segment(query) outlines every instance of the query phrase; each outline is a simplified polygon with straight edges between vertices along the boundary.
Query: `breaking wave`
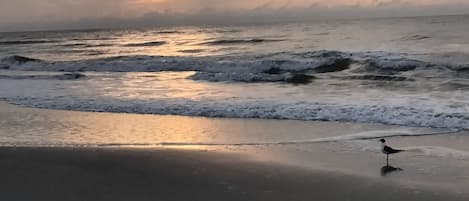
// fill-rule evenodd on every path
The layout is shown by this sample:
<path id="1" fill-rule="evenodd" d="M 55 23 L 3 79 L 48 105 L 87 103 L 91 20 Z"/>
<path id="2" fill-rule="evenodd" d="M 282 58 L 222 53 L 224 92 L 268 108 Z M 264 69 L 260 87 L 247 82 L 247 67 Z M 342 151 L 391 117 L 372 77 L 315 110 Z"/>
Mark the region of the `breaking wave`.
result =
<path id="1" fill-rule="evenodd" d="M 126 56 L 103 58 L 90 60 L 68 61 L 51 62 L 17 55 L 4 58 L 0 60 L 0 67 L 12 70 L 39 71 L 65 71 L 69 72 L 84 71 L 109 72 L 149 72 L 172 71 L 195 71 L 196 73 L 192 78 L 198 80 L 221 81 L 260 82 L 267 82 L 284 81 L 299 75 L 306 77 L 314 74 L 331 73 L 346 71 L 354 73 L 347 78 L 353 79 L 392 81 L 411 81 L 413 75 L 405 72 L 416 72 L 429 69 L 440 72 L 433 75 L 452 73 L 462 77 L 465 69 L 469 69 L 469 65 L 441 64 L 435 64 L 406 57 L 398 54 L 383 52 L 359 52 L 353 53 L 333 51 L 314 51 L 316 52 L 293 53 L 279 53 L 247 57 L 225 56 L 186 57 L 170 56 Z M 137 44 L 127 44 L 135 46 L 162 45 L 161 41 Z"/>
<path id="2" fill-rule="evenodd" d="M 436 98 L 423 86 L 422 93 L 406 99 L 407 93 L 421 93 L 413 88 L 399 94 L 400 87 L 407 85 L 422 87 L 431 76 L 438 78 L 429 89 L 443 91 L 461 90 L 467 88 L 469 75 L 464 73 L 469 65 L 449 64 L 436 64 L 406 57 L 402 55 L 388 52 L 361 52 L 316 51 L 297 53 L 287 52 L 250 56 L 207 56 L 195 57 L 173 56 L 128 56 L 101 58 L 92 60 L 64 61 L 53 62 L 16 55 L 0 59 L 0 69 L 28 71 L 73 72 L 73 74 L 59 74 L 55 76 L 41 76 L 5 75 L 0 79 L 80 79 L 87 74 L 78 72 L 150 72 L 173 71 L 193 71 L 188 79 L 221 82 L 283 82 L 296 84 L 321 83 L 320 79 L 328 82 L 333 79 L 334 85 L 353 82 L 357 87 L 364 86 L 363 83 L 379 84 L 393 88 L 398 93 L 396 97 L 384 96 L 382 101 L 376 101 L 375 97 L 365 97 L 358 101 L 338 101 L 346 98 L 345 94 L 327 99 L 320 99 L 321 94 L 313 94 L 306 99 L 303 97 L 295 99 L 284 98 L 279 100 L 253 99 L 208 99 L 204 98 L 195 100 L 170 98 L 146 100 L 122 99 L 103 100 L 104 97 L 77 97 L 72 101 L 58 97 L 39 96 L 29 97 L 15 93 L 9 94 L 5 92 L 2 99 L 15 104 L 33 107 L 84 111 L 151 114 L 163 114 L 210 117 L 247 118 L 305 120 L 361 122 L 425 127 L 469 129 L 469 115 L 465 113 L 468 105 L 463 101 L 445 101 L 439 96 L 448 96 L 449 93 L 438 94 Z M 420 104 L 419 99 L 424 100 L 426 105 Z M 380 95 L 372 92 L 371 96 Z M 455 92 L 455 96 L 462 92 Z"/>
<path id="3" fill-rule="evenodd" d="M 59 109 L 80 111 L 99 112 L 131 113 L 144 114 L 176 115 L 231 118 L 287 119 L 290 120 L 343 121 L 347 122 L 378 123 L 396 125 L 441 128 L 452 128 L 469 129 L 469 115 L 464 113 L 444 112 L 440 112 L 423 108 L 386 105 L 354 105 L 314 102 L 298 102 L 284 103 L 273 101 L 248 101 L 250 100 L 228 102 L 224 100 L 201 100 L 179 99 L 139 100 L 119 100 L 113 99 L 112 101 L 100 99 L 83 99 L 77 98 L 72 101 L 65 97 L 42 98 L 40 97 L 16 97 L 5 97 L 1 99 L 14 104 L 32 107 L 52 109 Z"/>

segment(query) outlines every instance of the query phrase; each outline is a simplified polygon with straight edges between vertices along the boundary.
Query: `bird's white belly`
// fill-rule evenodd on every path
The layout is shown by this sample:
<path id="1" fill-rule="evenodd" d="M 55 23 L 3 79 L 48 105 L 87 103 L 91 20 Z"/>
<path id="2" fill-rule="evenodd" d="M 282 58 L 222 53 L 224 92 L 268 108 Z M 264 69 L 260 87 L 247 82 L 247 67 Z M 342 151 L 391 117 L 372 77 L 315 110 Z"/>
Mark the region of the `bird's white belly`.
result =
<path id="1" fill-rule="evenodd" d="M 385 150 L 385 146 L 383 143 L 381 146 L 381 150 L 383 154 L 391 154 Z"/>

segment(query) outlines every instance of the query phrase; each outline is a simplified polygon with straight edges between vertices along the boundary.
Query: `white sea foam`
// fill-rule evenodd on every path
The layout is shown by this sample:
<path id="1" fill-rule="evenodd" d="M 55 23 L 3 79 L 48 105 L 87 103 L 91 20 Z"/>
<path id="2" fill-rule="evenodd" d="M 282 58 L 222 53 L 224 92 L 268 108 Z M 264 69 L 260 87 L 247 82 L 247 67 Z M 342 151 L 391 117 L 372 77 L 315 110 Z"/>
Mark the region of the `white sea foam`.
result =
<path id="1" fill-rule="evenodd" d="M 302 120 L 339 121 L 380 123 L 398 125 L 443 128 L 458 128 L 469 129 L 469 116 L 463 113 L 455 114 L 450 113 L 446 114 L 422 109 L 388 105 L 353 105 L 313 102 L 296 102 L 284 103 L 264 100 L 252 101 L 248 100 L 227 102 L 224 100 L 199 100 L 177 99 L 167 99 L 144 101 L 146 100 L 122 100 L 96 99 L 86 99 L 62 97 L 41 98 L 39 97 L 21 97 L 15 96 L 1 98 L 11 103 L 33 107 L 84 111 L 128 113 L 175 115 L 214 117 L 241 118 L 281 119 Z"/>

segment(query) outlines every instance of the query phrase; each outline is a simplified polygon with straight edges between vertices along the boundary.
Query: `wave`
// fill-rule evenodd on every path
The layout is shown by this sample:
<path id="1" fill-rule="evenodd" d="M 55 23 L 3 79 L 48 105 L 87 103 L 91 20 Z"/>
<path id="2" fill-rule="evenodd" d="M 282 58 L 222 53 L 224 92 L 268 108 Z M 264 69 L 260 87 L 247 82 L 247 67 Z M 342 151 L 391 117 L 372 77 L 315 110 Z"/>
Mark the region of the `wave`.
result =
<path id="1" fill-rule="evenodd" d="M 403 37 L 402 39 L 405 40 L 423 40 L 431 38 L 430 36 L 423 35 L 419 35 L 417 33 L 416 35 L 412 35 Z"/>
<path id="2" fill-rule="evenodd" d="M 279 42 L 284 40 L 276 39 L 260 39 L 256 38 L 254 39 L 233 39 L 217 40 L 201 43 L 203 45 L 233 45 L 250 44 L 262 43 L 273 42 Z"/>
<path id="3" fill-rule="evenodd" d="M 80 79 L 86 77 L 86 75 L 78 73 L 63 73 L 65 74 L 53 75 L 0 75 L 0 79 L 11 79 L 20 80 L 24 79 L 33 80 L 50 80 L 54 79 L 63 80 L 71 80 Z"/>
<path id="4" fill-rule="evenodd" d="M 103 41 L 116 40 L 120 39 L 117 37 L 93 37 L 89 38 L 71 38 L 71 40 L 78 41 Z"/>
<path id="5" fill-rule="evenodd" d="M 164 41 L 154 41 L 152 42 L 138 43 L 134 43 L 126 44 L 123 46 L 130 47 L 145 47 L 160 46 L 166 44 L 166 42 Z"/>
<path id="6" fill-rule="evenodd" d="M 81 43 L 74 43 L 70 44 L 63 44 L 58 46 L 65 47 L 83 47 L 88 45 L 89 44 Z"/>
<path id="7" fill-rule="evenodd" d="M 5 65 L 6 67 L 7 65 L 9 70 L 9 66 L 6 64 L 20 64 L 20 65 L 25 63 L 32 62 L 42 62 L 42 60 L 33 58 L 16 55 L 11 56 L 5 57 L 4 58 L 0 60 L 0 63 Z"/>
<path id="8" fill-rule="evenodd" d="M 202 49 L 188 49 L 186 50 L 180 50 L 177 52 L 186 53 L 200 53 L 205 51 Z"/>
<path id="9" fill-rule="evenodd" d="M 440 85 L 440 89 L 447 90 L 469 90 L 469 80 L 453 79 L 454 80 L 449 80 L 444 82 Z"/>
<path id="10" fill-rule="evenodd" d="M 61 41 L 47 40 L 15 40 L 13 41 L 0 41 L 0 45 L 22 45 L 33 44 L 50 43 L 56 43 Z"/>
<path id="11" fill-rule="evenodd" d="M 203 34 L 208 33 L 240 33 L 244 31 L 241 29 L 201 29 L 197 31 L 200 33 L 205 33 Z"/>
<path id="12" fill-rule="evenodd" d="M 106 47 L 113 46 L 113 44 L 95 44 L 79 43 L 74 43 L 70 44 L 63 44 L 58 46 L 65 47 L 82 47 L 86 48 L 97 47 Z"/>
<path id="13" fill-rule="evenodd" d="M 126 100 L 112 99 L 112 101 L 99 98 L 94 99 L 86 98 L 77 98 L 72 102 L 67 99 L 56 97 L 51 98 L 45 97 L 19 97 L 15 95 L 10 96 L 6 95 L 1 99 L 11 103 L 25 106 L 52 109 L 58 109 L 95 112 L 131 113 L 144 114 L 175 115 L 229 118 L 285 119 L 292 120 L 357 122 L 364 123 L 380 123 L 394 125 L 440 128 L 448 128 L 469 129 L 469 115 L 464 113 L 460 113 L 449 111 L 437 111 L 419 107 L 370 104 L 357 105 L 353 104 L 340 104 L 316 102 L 293 101 L 287 103 L 275 101 L 256 100 L 248 100 L 229 102 L 223 99 L 219 100 L 207 100 L 175 99 L 173 98 L 153 100 Z"/>
<path id="14" fill-rule="evenodd" d="M 330 32 L 322 32 L 320 33 L 316 33 L 312 35 L 321 36 L 325 36 L 330 35 Z"/>
<path id="15" fill-rule="evenodd" d="M 0 66 L 13 70 L 38 71 L 65 71 L 69 72 L 84 71 L 109 72 L 149 72 L 172 71 L 196 71 L 195 75 L 190 78 L 197 80 L 221 81 L 258 82 L 285 82 L 294 78 L 302 77 L 311 80 L 315 74 L 339 73 L 343 71 L 350 71 L 349 76 L 342 76 L 343 79 L 350 79 L 380 81 L 414 81 L 420 72 L 428 71 L 432 74 L 422 74 L 427 76 L 464 76 L 465 69 L 469 69 L 469 65 L 453 64 L 437 64 L 409 58 L 395 53 L 381 52 L 350 52 L 328 51 L 320 51 L 297 53 L 283 52 L 265 55 L 247 56 L 207 56 L 201 57 L 179 56 L 124 56 L 74 61 L 64 61 L 52 62 L 16 55 L 0 59 Z M 132 44 L 136 46 L 157 45 L 161 42 L 150 42 L 152 43 Z"/>
<path id="16" fill-rule="evenodd" d="M 359 80 L 364 80 L 381 81 L 415 81 L 414 79 L 406 77 L 400 76 L 379 75 L 375 75 L 370 74 L 366 75 L 358 75 L 348 76 L 340 77 L 344 79 Z"/>
<path id="17" fill-rule="evenodd" d="M 185 32 L 173 30 L 170 30 L 166 31 L 158 31 L 154 33 L 161 34 L 181 34 L 185 33 Z"/>

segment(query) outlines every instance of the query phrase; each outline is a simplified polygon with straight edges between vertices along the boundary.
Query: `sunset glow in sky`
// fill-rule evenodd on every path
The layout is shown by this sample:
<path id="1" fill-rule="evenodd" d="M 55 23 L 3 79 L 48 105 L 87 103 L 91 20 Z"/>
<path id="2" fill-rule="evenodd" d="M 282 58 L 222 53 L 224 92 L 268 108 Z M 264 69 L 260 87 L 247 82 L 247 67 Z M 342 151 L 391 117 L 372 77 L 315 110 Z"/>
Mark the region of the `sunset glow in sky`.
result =
<path id="1" fill-rule="evenodd" d="M 225 10 L 244 10 L 265 8 L 276 9 L 297 8 L 320 7 L 339 7 L 348 6 L 369 8 L 371 9 L 375 7 L 383 7 L 418 6 L 438 6 L 455 5 L 468 4 L 464 1 L 458 0 L 238 0 L 234 1 L 222 0 L 123 0 L 123 2 L 133 9 L 150 10 L 161 10 L 183 12 L 196 12 L 202 10 L 212 9 Z"/>
<path id="2" fill-rule="evenodd" d="M 35 26 L 39 28 L 60 27 L 64 25 L 78 27 L 98 26 L 103 23 L 111 26 L 121 20 L 130 20 L 144 24 L 148 22 L 168 24 L 184 22 L 183 16 L 188 16 L 193 21 L 199 23 L 212 23 L 207 19 L 217 18 L 217 23 L 223 23 L 223 19 L 229 18 L 228 23 L 236 22 L 235 18 L 242 18 L 240 22 L 249 21 L 245 16 L 250 16 L 256 21 L 263 21 L 257 16 L 261 15 L 267 19 L 283 20 L 287 17 L 297 20 L 302 19 L 306 20 L 318 18 L 378 17 L 396 16 L 429 15 L 464 14 L 469 11 L 469 1 L 465 0 L 235 0 L 108 0 L 23 0 L 19 1 L 5 0 L 0 0 L 0 29 L 15 29 L 15 27 Z M 210 17 L 202 17 L 210 14 Z"/>

